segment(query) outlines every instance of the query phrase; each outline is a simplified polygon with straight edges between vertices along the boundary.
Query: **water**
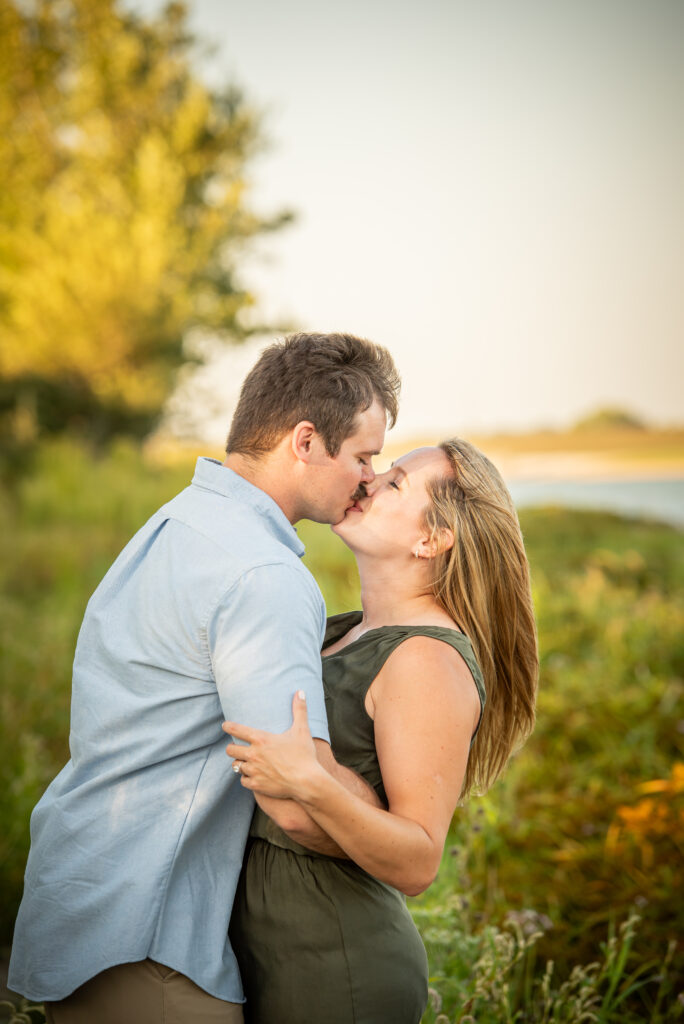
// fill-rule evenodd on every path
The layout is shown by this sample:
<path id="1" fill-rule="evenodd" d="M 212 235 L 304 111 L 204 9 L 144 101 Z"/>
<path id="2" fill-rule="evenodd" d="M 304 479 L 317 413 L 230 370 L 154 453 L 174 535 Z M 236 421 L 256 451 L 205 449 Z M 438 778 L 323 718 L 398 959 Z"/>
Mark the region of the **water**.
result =
<path id="1" fill-rule="evenodd" d="M 684 528 L 684 479 L 606 481 L 513 481 L 508 484 L 512 497 L 518 507 L 546 505 L 556 505 L 605 510 L 628 516 L 647 517 Z"/>

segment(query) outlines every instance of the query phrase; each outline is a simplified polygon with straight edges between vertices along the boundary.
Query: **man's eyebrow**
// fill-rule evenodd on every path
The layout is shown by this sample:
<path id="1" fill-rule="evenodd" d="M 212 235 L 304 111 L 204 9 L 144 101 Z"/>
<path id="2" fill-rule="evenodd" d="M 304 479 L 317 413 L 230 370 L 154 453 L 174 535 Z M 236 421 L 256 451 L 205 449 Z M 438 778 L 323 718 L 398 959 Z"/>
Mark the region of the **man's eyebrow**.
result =
<path id="1" fill-rule="evenodd" d="M 372 451 L 369 450 L 358 453 L 360 455 L 371 457 L 377 456 L 381 454 L 381 450 L 374 450 Z"/>

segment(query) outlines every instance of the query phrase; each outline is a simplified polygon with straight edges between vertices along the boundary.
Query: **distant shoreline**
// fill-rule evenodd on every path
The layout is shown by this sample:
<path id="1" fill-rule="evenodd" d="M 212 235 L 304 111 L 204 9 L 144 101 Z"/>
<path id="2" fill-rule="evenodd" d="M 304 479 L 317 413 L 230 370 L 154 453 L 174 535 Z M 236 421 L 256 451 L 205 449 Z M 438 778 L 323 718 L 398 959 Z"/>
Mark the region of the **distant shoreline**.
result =
<path id="1" fill-rule="evenodd" d="M 623 481 L 684 479 L 684 459 L 674 461 L 615 459 L 584 452 L 531 453 L 517 456 L 490 449 L 485 452 L 499 469 L 506 480 L 519 482 L 528 481 L 618 482 Z"/>
<path id="2" fill-rule="evenodd" d="M 553 481 L 592 482 L 647 481 L 684 479 L 684 428 L 666 430 L 618 430 L 551 432 L 486 436 L 463 433 L 466 437 L 479 447 L 497 466 L 506 480 L 513 482 L 548 482 Z M 416 447 L 438 443 L 441 438 L 431 436 L 395 441 L 390 433 L 382 458 L 389 463 L 401 453 Z"/>

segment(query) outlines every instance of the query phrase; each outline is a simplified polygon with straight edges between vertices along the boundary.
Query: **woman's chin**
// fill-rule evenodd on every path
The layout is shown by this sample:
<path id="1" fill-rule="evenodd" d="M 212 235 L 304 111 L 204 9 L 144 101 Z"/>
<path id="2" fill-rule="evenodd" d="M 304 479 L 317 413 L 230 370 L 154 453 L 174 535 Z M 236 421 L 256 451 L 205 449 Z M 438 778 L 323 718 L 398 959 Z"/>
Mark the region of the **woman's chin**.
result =
<path id="1" fill-rule="evenodd" d="M 342 536 L 346 531 L 354 514 L 359 514 L 354 512 L 352 506 L 346 510 L 344 515 L 338 522 L 331 525 L 331 530 L 339 536 Z"/>
<path id="2" fill-rule="evenodd" d="M 331 525 L 331 531 L 335 534 L 349 547 L 353 549 L 352 543 L 350 541 L 350 535 L 354 532 L 350 527 L 350 521 L 351 517 L 358 513 L 349 512 L 337 523 Z"/>

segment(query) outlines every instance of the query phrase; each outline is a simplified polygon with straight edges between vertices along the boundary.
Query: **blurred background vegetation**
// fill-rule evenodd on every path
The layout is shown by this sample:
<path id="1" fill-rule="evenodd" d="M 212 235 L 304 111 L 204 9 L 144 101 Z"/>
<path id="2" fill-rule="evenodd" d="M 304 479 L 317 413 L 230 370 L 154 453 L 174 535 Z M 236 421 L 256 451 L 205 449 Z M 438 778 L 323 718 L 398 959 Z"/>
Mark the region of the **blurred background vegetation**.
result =
<path id="1" fill-rule="evenodd" d="M 601 944 L 636 911 L 640 918 L 619 972 L 620 980 L 601 1020 L 674 1020 L 682 981 L 681 951 L 672 950 L 669 971 L 662 973 L 669 943 L 682 935 L 681 865 L 684 848 L 684 766 L 682 756 L 684 668 L 684 547 L 680 530 L 603 513 L 548 508 L 524 510 L 521 519 L 531 564 L 541 646 L 541 678 L 537 727 L 531 739 L 492 792 L 457 811 L 439 879 L 412 907 L 428 944 L 435 992 L 451 1022 L 481 986 L 476 1020 L 506 1020 L 500 985 L 509 978 L 508 1001 L 524 1013 L 523 1020 L 581 1020 L 581 1014 L 543 1018 L 541 986 L 549 959 L 554 963 L 553 983 L 558 990 L 576 968 L 587 969 L 602 957 Z M 72 655 L 86 601 L 115 556 L 148 515 L 189 481 L 192 459 L 167 465 L 146 455 L 132 441 L 118 441 L 96 456 L 81 442 L 63 437 L 40 445 L 33 467 L 0 502 L 0 672 L 2 676 L 0 742 L 4 754 L 0 767 L 0 926 L 3 943 L 9 945 L 28 846 L 28 820 L 33 804 L 68 757 L 69 699 Z M 306 560 L 321 585 L 330 613 L 359 606 L 358 581 L 351 555 L 327 529 L 304 522 L 299 529 L 307 548 Z M 610 990 L 610 973 L 599 983 L 590 973 L 586 995 Z M 569 995 L 555 994 L 558 1005 L 574 1005 Z"/>
<path id="2" fill-rule="evenodd" d="M 184 364 L 202 359 L 202 337 L 239 341 L 264 326 L 256 321 L 253 296 L 241 286 L 238 265 L 248 243 L 258 234 L 279 228 L 289 218 L 287 213 L 263 220 L 250 207 L 247 193 L 249 160 L 264 142 L 258 116 L 235 86 L 211 92 L 190 68 L 197 48 L 187 29 L 184 6 L 170 3 L 156 19 L 142 19 L 115 0 L 34 0 L 30 3 L 0 0 L 0 431 L 6 468 L 26 455 L 40 435 L 70 431 L 101 444 L 118 435 L 144 436 L 155 424 Z"/>
<path id="3" fill-rule="evenodd" d="M 184 367 L 202 360 L 207 336 L 233 343 L 261 330 L 255 298 L 240 283 L 240 261 L 253 238 L 286 222 L 287 212 L 265 221 L 249 207 L 249 160 L 264 142 L 258 116 L 236 87 L 212 92 L 191 72 L 193 48 L 182 6 L 173 3 L 153 21 L 127 12 L 117 0 L 0 0 L 0 702 L 0 941 L 7 952 L 21 890 L 31 808 L 68 757 L 70 663 L 86 601 L 115 556 L 144 519 L 189 481 L 193 459 L 144 445 Z M 411 905 L 430 952 L 433 991 L 426 1021 L 666 1021 L 682 1014 L 681 874 L 684 845 L 684 713 L 684 549 L 681 532 L 667 525 L 557 508 L 526 510 L 521 518 L 532 567 L 542 658 L 538 726 L 494 791 L 457 812 L 438 882 Z M 358 583 L 351 556 L 326 529 L 303 524 L 308 561 L 332 613 L 359 606 Z M 645 437 L 641 424 L 620 410 L 605 410 L 580 425 L 581 444 L 607 428 Z M 546 436 L 549 450 L 574 442 Z"/>

